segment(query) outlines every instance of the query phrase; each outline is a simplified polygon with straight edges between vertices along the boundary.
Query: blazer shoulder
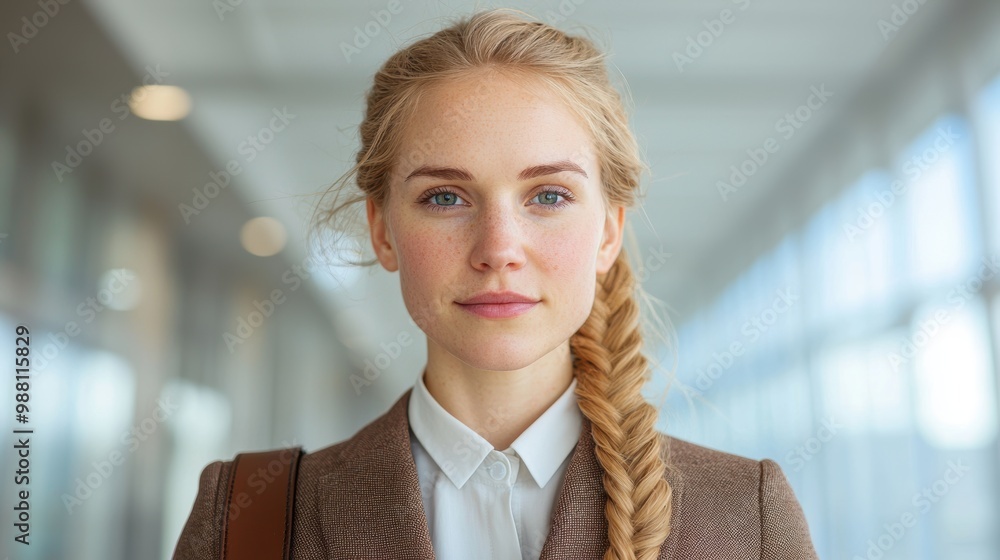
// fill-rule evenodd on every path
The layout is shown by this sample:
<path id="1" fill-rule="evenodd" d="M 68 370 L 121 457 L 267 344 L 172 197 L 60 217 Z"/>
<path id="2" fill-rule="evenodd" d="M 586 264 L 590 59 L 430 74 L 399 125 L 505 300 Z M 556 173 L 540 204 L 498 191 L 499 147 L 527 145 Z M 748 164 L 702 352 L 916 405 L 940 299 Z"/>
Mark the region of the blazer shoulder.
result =
<path id="1" fill-rule="evenodd" d="M 664 434 L 662 436 L 669 454 L 669 464 L 679 471 L 684 478 L 686 487 L 707 485 L 750 489 L 755 488 L 759 482 L 761 469 L 760 461 L 700 445 Z"/>
<path id="2" fill-rule="evenodd" d="M 801 505 L 779 464 L 771 459 L 766 458 L 761 460 L 760 506 L 762 533 L 761 551 L 766 554 L 765 558 L 776 558 L 817 559 L 817 554 L 812 543 L 810 531 Z"/>
<path id="3" fill-rule="evenodd" d="M 204 467 L 200 475 L 198 491 L 192 509 L 175 546 L 173 560 L 197 560 L 220 557 L 220 552 L 225 509 L 229 498 L 227 493 L 234 460 L 217 460 Z M 344 442 L 310 453 L 304 451 L 300 459 L 296 483 L 294 513 L 295 525 L 293 540 L 303 540 L 299 537 L 301 521 L 318 520 L 316 484 L 318 479 L 336 465 L 336 459 L 342 451 Z M 239 507 L 239 503 L 234 497 L 234 507 Z M 298 544 L 296 550 L 302 549 L 304 545 Z"/>
<path id="4" fill-rule="evenodd" d="M 198 489 L 193 506 L 176 544 L 173 557 L 174 560 L 192 560 L 218 557 L 221 534 L 222 516 L 232 461 L 214 461 L 203 468 L 200 475 Z"/>
<path id="5" fill-rule="evenodd" d="M 698 532 L 699 528 L 724 524 L 737 530 L 739 534 L 745 535 L 750 548 L 759 548 L 762 558 L 773 560 L 784 559 L 809 560 L 817 558 L 803 510 L 780 465 L 770 458 L 758 460 L 699 445 L 685 440 L 664 435 L 669 455 L 668 465 L 683 481 L 683 514 L 680 522 L 686 531 Z"/>
<path id="6" fill-rule="evenodd" d="M 684 508 L 688 517 L 721 520 L 737 517 L 744 518 L 756 517 L 758 510 L 759 487 L 761 475 L 760 461 L 696 444 L 679 438 L 663 435 L 665 448 L 668 455 L 666 462 L 673 478 L 680 479 L 683 493 Z"/>
<path id="7" fill-rule="evenodd" d="M 229 498 L 227 493 L 234 460 L 216 460 L 204 467 L 200 475 L 197 496 L 175 547 L 173 560 L 196 560 L 219 557 L 220 552 L 225 509 Z M 314 452 L 303 452 L 299 463 L 295 493 L 294 519 L 316 519 L 316 495 L 314 491 L 318 479 L 336 465 L 336 459 L 343 452 L 345 441 Z"/>

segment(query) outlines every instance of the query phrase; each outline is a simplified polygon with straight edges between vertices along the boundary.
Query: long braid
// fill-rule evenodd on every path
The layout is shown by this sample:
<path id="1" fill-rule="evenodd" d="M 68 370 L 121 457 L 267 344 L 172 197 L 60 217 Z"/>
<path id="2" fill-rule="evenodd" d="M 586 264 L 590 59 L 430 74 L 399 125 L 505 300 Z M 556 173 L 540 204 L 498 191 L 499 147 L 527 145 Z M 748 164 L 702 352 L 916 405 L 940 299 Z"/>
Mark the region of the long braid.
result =
<path id="1" fill-rule="evenodd" d="M 655 428 L 658 412 L 640 393 L 649 373 L 648 362 L 641 352 L 642 342 L 639 320 L 639 308 L 634 295 L 635 280 L 623 249 L 610 270 L 598 279 L 593 309 L 586 322 L 570 340 L 575 360 L 574 369 L 578 382 L 576 391 L 581 410 L 591 421 L 596 456 L 604 471 L 603 484 L 608 497 L 605 509 L 610 546 L 605 555 L 606 560 L 649 560 L 657 558 L 660 547 L 669 534 L 672 492 L 664 474 L 666 468 L 659 434 Z"/>

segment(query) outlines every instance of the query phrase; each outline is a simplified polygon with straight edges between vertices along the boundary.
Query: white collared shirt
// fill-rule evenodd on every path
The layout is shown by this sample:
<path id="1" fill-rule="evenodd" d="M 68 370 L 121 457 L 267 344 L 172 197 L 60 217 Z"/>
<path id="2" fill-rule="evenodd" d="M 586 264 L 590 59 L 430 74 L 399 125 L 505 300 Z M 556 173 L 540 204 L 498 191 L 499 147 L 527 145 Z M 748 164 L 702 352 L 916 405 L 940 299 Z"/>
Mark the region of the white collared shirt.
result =
<path id="1" fill-rule="evenodd" d="M 423 502 L 436 558 L 440 560 L 537 560 L 549 531 L 556 498 L 561 487 L 571 452 L 579 440 L 582 427 L 582 415 L 574 392 L 577 382 L 575 378 L 563 394 L 504 451 L 495 450 L 491 444 L 444 409 L 428 391 L 421 375 L 414 386 L 409 402 L 410 441 L 419 478 Z"/>

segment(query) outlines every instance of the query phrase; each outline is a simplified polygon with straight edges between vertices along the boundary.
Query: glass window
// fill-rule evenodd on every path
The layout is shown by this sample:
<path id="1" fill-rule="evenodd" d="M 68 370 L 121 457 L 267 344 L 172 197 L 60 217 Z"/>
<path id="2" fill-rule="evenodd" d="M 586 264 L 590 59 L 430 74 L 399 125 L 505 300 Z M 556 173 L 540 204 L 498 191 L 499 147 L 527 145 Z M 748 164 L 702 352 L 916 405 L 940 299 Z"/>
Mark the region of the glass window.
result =
<path id="1" fill-rule="evenodd" d="M 971 152 L 969 132 L 964 120 L 954 117 L 941 119 L 913 143 L 898 163 L 899 169 L 897 178 L 903 182 L 905 190 L 903 194 L 908 216 L 907 239 L 911 278 L 917 290 L 938 287 L 965 273 L 973 265 L 981 251 L 977 214 L 969 159 Z"/>
<path id="2" fill-rule="evenodd" d="M 1000 157 L 996 156 L 1000 153 L 1000 76 L 978 94 L 973 107 L 978 125 L 978 131 L 981 144 L 978 148 L 983 174 L 985 197 L 989 207 L 987 211 L 990 217 L 992 242 L 991 252 L 1000 252 Z"/>
<path id="3" fill-rule="evenodd" d="M 918 425 L 922 434 L 930 444 L 939 448 L 958 448 L 985 447 L 995 440 L 997 433 L 996 391 L 989 351 L 988 331 L 982 304 L 979 298 L 966 302 L 960 300 L 957 306 L 929 306 L 921 311 L 911 328 L 911 335 L 900 350 L 916 353 L 913 360 L 916 391 Z"/>

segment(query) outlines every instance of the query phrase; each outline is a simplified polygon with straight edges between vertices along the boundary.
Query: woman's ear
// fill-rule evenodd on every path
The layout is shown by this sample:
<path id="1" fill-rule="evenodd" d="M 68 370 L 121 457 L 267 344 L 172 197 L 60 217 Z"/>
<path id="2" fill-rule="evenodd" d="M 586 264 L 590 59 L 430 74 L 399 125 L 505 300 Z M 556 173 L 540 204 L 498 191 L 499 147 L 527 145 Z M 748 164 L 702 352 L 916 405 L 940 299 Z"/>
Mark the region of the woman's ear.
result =
<path id="1" fill-rule="evenodd" d="M 373 248 L 379 261 L 386 270 L 390 272 L 394 272 L 398 270 L 398 262 L 395 250 L 392 244 L 391 237 L 385 223 L 383 209 L 374 203 L 373 199 L 369 197 L 366 202 L 367 216 Z"/>
<path id="2" fill-rule="evenodd" d="M 623 238 L 623 232 L 625 220 L 625 206 L 620 206 L 607 213 L 603 235 L 597 257 L 597 265 L 596 270 L 597 274 L 604 274 L 609 270 L 617 258 L 622 246 Z"/>

